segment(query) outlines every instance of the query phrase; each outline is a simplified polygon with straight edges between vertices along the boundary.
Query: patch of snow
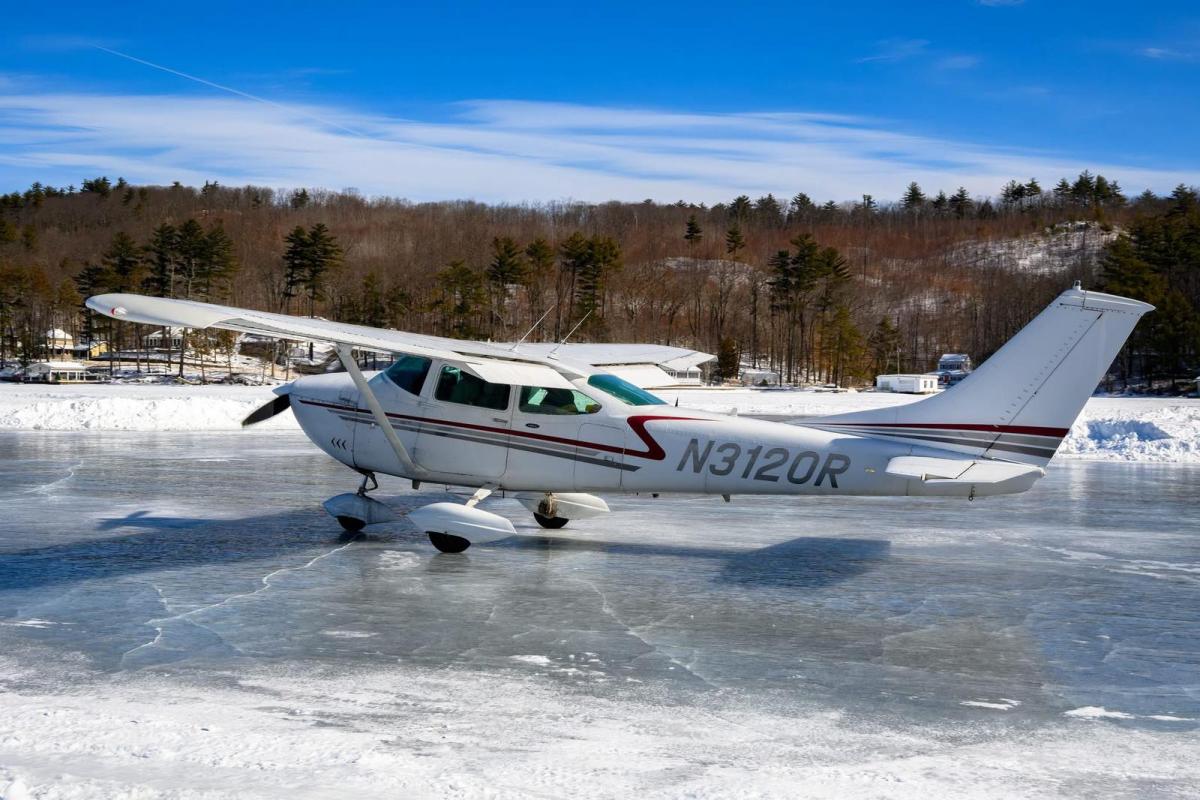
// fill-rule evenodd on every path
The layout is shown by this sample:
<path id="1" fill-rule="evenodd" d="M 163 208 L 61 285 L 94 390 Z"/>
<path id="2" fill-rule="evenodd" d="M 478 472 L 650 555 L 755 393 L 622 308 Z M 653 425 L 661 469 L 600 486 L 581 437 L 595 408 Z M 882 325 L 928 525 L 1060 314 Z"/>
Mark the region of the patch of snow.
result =
<path id="1" fill-rule="evenodd" d="M 1135 715 L 1119 711 L 1111 711 L 1103 707 L 1097 706 L 1086 706 L 1064 712 L 1065 716 L 1088 719 L 1134 719 Z"/>
<path id="2" fill-rule="evenodd" d="M 997 702 L 981 700 L 974 700 L 960 701 L 959 705 L 973 707 L 1005 711 L 1011 710 L 1020 705 L 1020 701 L 1002 698 Z"/>
<path id="3" fill-rule="evenodd" d="M 515 655 L 510 657 L 510 660 L 541 666 L 548 666 L 553 663 L 551 659 L 543 655 Z"/>

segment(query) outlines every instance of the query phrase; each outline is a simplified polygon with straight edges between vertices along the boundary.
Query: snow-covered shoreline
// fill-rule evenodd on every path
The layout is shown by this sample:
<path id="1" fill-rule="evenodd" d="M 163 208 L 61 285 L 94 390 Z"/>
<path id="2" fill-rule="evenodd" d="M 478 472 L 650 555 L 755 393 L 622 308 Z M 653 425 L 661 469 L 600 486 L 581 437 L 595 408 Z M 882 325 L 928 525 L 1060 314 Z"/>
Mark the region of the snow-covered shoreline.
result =
<path id="1" fill-rule="evenodd" d="M 210 431 L 237 430 L 246 415 L 272 397 L 270 387 L 109 384 L 46 386 L 0 384 L 0 430 L 119 431 Z M 1058 452 L 1060 457 L 1156 463 L 1200 463 L 1200 399 L 1095 397 L 1090 400 Z M 659 391 L 663 398 L 684 407 L 744 414 L 804 417 L 904 404 L 922 399 L 912 395 L 864 393 L 823 393 L 807 391 L 747 390 L 716 391 L 687 389 Z M 255 430 L 293 430 L 297 427 L 293 415 L 282 414 L 259 426 Z"/>

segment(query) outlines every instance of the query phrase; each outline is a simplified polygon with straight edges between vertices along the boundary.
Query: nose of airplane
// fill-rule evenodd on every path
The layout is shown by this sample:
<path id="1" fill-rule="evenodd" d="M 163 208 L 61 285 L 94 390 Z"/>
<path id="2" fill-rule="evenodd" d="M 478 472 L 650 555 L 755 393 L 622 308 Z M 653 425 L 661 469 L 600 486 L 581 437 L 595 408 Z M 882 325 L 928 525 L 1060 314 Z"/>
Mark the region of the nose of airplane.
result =
<path id="1" fill-rule="evenodd" d="M 294 382 L 291 389 L 291 407 L 300 426 L 312 441 L 336 459 L 353 467 L 354 412 L 359 406 L 359 393 L 349 375 L 345 373 L 329 373 L 302 377 Z"/>

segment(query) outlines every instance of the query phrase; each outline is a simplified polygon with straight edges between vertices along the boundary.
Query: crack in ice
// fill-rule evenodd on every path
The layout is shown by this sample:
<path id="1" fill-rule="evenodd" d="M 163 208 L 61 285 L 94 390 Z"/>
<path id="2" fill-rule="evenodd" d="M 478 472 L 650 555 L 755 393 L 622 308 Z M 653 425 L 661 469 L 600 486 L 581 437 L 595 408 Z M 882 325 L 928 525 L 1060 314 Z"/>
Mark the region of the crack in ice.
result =
<path id="1" fill-rule="evenodd" d="M 148 620 L 147 624 L 156 628 L 156 635 L 149 641 L 131 649 L 123 654 L 120 661 L 123 666 L 128 657 L 142 650 L 153 648 L 161 642 L 165 632 L 165 627 L 170 623 L 185 620 L 202 613 L 222 607 L 235 601 L 251 598 L 268 590 L 272 585 L 272 579 L 283 573 L 304 571 L 308 569 L 318 562 L 335 554 L 351 546 L 355 542 L 351 541 L 315 557 L 299 567 L 282 567 L 267 574 L 260 579 L 262 586 L 253 591 L 231 595 L 215 603 L 168 617 Z M 162 597 L 162 593 L 155 584 L 151 584 Z M 163 597 L 164 608 L 168 607 Z M 209 629 L 199 623 L 193 623 Z"/>
<path id="2" fill-rule="evenodd" d="M 77 470 L 83 466 L 83 461 L 74 464 L 67 468 L 67 474 L 57 480 L 26 490 L 26 494 L 37 494 L 50 495 L 50 490 L 74 478 Z"/>
<path id="3" fill-rule="evenodd" d="M 704 685 L 714 689 L 719 688 L 679 660 L 667 653 L 638 634 L 635 629 L 619 618 L 612 609 L 604 592 L 590 580 L 583 578 L 576 578 L 586 584 L 600 596 L 602 603 L 601 610 L 624 629 L 626 633 L 651 649 L 651 651 L 665 657 L 668 661 L 681 669 L 687 674 L 701 681 Z"/>

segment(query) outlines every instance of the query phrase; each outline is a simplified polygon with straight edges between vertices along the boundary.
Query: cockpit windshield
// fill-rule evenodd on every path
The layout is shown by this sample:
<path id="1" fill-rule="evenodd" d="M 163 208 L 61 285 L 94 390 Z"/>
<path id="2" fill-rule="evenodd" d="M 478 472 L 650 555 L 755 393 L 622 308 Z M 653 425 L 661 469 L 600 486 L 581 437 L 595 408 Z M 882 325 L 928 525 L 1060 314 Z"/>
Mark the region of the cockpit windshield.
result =
<path id="1" fill-rule="evenodd" d="M 597 374 L 588 378 L 588 385 L 594 387 L 628 405 L 636 406 L 655 405 L 666 405 L 665 401 L 646 391 L 612 374 Z"/>

